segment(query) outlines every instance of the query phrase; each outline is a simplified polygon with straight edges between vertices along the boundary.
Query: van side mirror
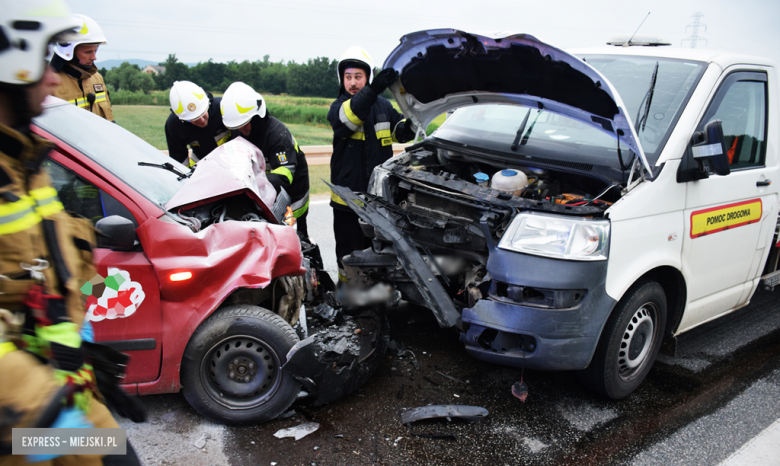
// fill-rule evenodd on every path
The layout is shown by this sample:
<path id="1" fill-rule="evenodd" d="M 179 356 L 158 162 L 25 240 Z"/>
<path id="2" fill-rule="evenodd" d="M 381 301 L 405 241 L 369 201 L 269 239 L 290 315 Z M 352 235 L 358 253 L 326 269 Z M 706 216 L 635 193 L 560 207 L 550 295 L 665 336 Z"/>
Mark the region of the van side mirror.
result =
<path id="1" fill-rule="evenodd" d="M 98 234 L 98 247 L 110 248 L 111 250 L 126 251 L 132 250 L 137 243 L 136 238 L 135 227 L 131 220 L 118 215 L 114 215 L 101 219 L 96 223 L 96 227 L 102 235 Z"/>
<path id="2" fill-rule="evenodd" d="M 708 162 L 711 172 L 720 176 L 727 176 L 730 172 L 729 161 L 724 139 L 721 120 L 714 120 L 706 125 L 703 132 L 695 132 L 692 138 L 692 152 L 694 160 L 696 161 L 700 172 L 707 173 L 703 163 L 705 160 Z"/>

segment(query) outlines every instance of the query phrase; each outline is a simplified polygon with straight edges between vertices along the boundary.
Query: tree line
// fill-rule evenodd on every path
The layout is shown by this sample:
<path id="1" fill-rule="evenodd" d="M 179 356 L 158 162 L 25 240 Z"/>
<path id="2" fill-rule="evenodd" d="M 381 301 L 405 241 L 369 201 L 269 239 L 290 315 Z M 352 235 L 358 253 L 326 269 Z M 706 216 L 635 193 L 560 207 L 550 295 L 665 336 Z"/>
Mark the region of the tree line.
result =
<path id="1" fill-rule="evenodd" d="M 270 62 L 270 55 L 265 55 L 262 60 L 220 63 L 209 60 L 190 67 L 178 60 L 175 54 L 171 54 L 160 65 L 165 67 L 165 72 L 152 76 L 141 72 L 141 67 L 126 62 L 111 70 L 101 69 L 100 71 L 106 82 L 115 90 L 125 90 L 147 94 L 153 90 L 169 90 L 174 81 L 189 80 L 199 85 L 207 91 L 221 93 L 233 82 L 240 81 L 251 86 L 260 93 L 277 94 L 287 94 L 299 96 L 334 98 L 338 95 L 337 60 L 324 57 L 309 59 L 306 63 L 286 62 Z"/>

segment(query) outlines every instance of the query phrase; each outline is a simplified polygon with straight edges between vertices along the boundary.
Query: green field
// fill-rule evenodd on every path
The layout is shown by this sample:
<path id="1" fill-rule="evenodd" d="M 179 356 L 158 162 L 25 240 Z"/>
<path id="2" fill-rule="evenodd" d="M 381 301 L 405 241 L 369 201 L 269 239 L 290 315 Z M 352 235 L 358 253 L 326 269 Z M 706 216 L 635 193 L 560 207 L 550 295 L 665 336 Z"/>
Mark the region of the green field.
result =
<path id="1" fill-rule="evenodd" d="M 333 133 L 325 118 L 332 99 L 280 96 L 267 96 L 266 99 L 270 113 L 285 123 L 301 146 L 332 144 Z M 170 108 L 166 105 L 112 105 L 116 123 L 143 139 L 158 149 L 167 150 L 164 129 L 165 122 L 170 114 Z M 311 190 L 312 195 L 322 194 L 330 192 L 321 179 L 330 180 L 329 165 L 309 166 Z M 440 115 L 429 126 L 427 131 L 428 135 L 444 121 L 444 115 Z M 392 102 L 395 108 L 398 108 L 396 103 Z"/>
<path id="2" fill-rule="evenodd" d="M 112 108 L 116 123 L 145 140 L 155 147 L 162 150 L 167 149 L 164 130 L 164 124 L 170 113 L 169 107 L 155 106 L 143 106 L 113 105 Z M 333 131 L 328 127 L 299 124 L 286 124 L 300 145 L 328 145 L 332 143 Z"/>

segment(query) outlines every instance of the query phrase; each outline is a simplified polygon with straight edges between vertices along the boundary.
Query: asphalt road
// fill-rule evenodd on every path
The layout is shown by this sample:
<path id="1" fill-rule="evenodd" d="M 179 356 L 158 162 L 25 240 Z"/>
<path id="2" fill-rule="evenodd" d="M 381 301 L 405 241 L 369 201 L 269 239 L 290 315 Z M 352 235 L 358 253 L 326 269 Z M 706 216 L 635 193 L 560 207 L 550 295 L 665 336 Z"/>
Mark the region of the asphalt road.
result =
<path id="1" fill-rule="evenodd" d="M 680 336 L 676 357 L 661 357 L 642 386 L 625 401 L 608 401 L 582 389 L 573 373 L 526 371 L 523 378 L 529 387 L 529 397 L 524 404 L 511 395 L 510 386 L 520 379 L 520 370 L 480 362 L 466 355 L 453 331 L 440 329 L 429 311 L 411 306 L 389 312 L 392 338 L 415 354 L 400 359 L 389 352 L 369 383 L 352 395 L 320 408 L 294 404 L 292 416 L 256 426 L 229 427 L 213 424 L 191 409 L 181 395 L 148 396 L 140 398 L 149 410 L 149 421 L 143 424 L 120 421 L 145 464 L 228 465 L 286 465 L 513 464 L 674 464 L 707 465 L 718 464 L 780 417 L 780 290 L 774 293 L 760 292 L 749 306 Z M 424 421 L 405 426 L 400 423 L 400 411 L 430 404 L 454 404 L 482 406 L 490 412 L 481 422 L 469 423 L 457 419 Z M 325 238 L 331 229 L 310 227 L 324 224 L 331 208 L 323 204 L 313 206 L 309 231 L 321 245 L 326 264 L 336 264 L 325 255 L 334 248 Z M 319 430 L 299 440 L 274 438 L 274 432 L 306 422 L 318 422 Z"/>

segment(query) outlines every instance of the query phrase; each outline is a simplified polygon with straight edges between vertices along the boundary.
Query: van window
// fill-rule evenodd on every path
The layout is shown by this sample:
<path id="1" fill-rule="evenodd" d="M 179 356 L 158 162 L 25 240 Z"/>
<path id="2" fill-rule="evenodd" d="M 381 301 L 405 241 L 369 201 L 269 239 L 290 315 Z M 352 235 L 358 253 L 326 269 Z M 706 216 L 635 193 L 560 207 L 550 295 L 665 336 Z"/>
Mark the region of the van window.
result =
<path id="1" fill-rule="evenodd" d="M 750 73 L 734 73 L 726 79 L 719 90 L 699 128 L 703 128 L 708 123 L 714 120 L 721 120 L 729 162 L 732 170 L 764 166 L 766 149 L 766 75 L 762 73 Z"/>

